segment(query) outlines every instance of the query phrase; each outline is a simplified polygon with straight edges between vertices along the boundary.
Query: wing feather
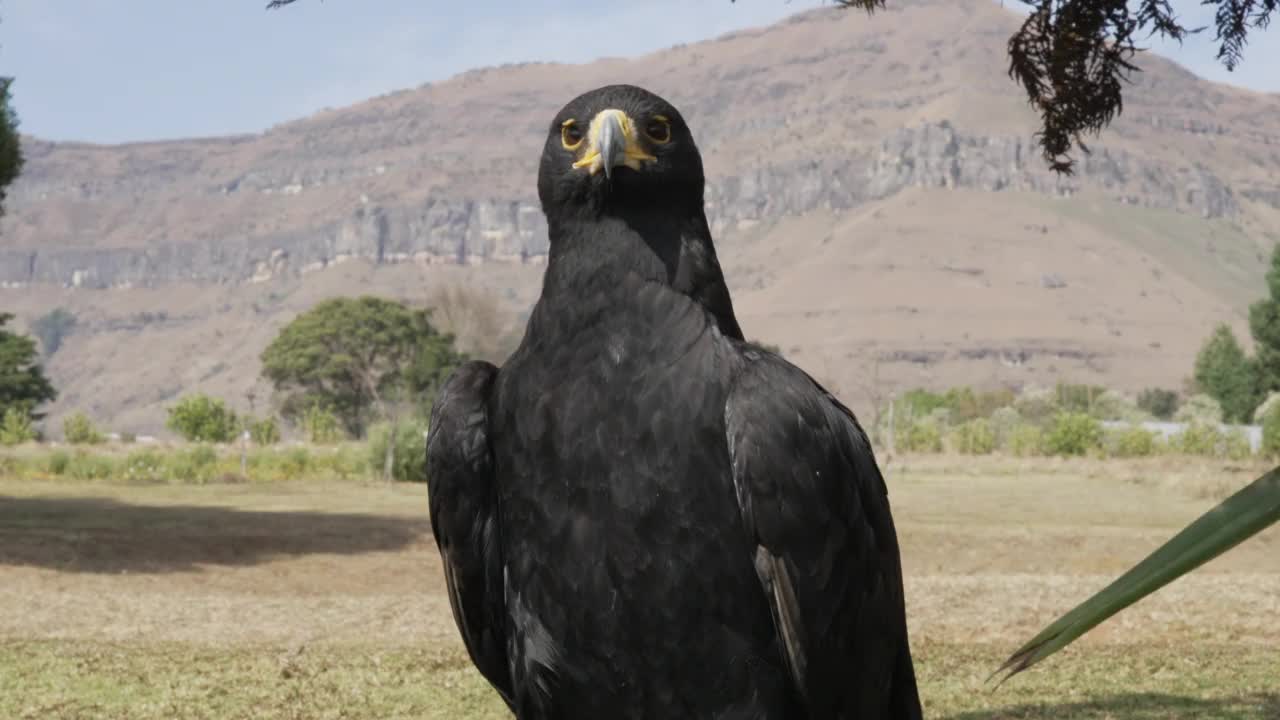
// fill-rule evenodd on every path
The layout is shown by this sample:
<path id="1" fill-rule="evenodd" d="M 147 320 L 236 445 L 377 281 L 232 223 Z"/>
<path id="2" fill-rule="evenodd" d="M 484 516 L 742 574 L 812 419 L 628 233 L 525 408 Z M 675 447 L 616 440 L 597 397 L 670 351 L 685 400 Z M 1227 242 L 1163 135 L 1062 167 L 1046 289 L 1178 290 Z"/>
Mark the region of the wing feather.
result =
<path id="1" fill-rule="evenodd" d="M 921 714 L 906 628 L 900 556 L 885 485 L 865 434 L 850 411 L 805 373 L 771 353 L 749 347 L 743 351 L 744 365 L 726 402 L 726 424 L 736 492 L 746 527 L 756 540 L 755 565 L 773 613 L 780 651 L 789 671 L 813 718 L 885 718 L 915 720 Z"/>
<path id="2" fill-rule="evenodd" d="M 453 616 L 467 649 L 477 668 L 511 707 L 512 686 L 507 655 L 507 622 L 504 603 L 503 564 L 499 538 L 494 466 L 488 435 L 488 400 L 498 368 L 483 362 L 469 362 L 457 369 L 443 387 L 433 408 L 427 440 L 426 461 L 431 523 L 441 557 Z"/>

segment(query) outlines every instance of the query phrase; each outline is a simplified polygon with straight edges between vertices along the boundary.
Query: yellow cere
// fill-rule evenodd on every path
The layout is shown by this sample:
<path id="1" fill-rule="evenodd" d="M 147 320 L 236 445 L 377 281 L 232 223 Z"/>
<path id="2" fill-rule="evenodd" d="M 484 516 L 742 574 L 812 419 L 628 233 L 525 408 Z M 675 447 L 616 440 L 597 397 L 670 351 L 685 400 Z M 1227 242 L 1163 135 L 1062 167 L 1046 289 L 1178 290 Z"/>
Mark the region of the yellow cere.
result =
<path id="1" fill-rule="evenodd" d="M 643 162 L 653 161 L 657 158 L 640 147 L 633 120 L 623 111 L 616 109 L 607 109 L 599 112 L 591 121 L 587 135 L 589 145 L 585 153 L 573 165 L 574 169 L 588 168 L 593 175 L 602 169 L 599 145 L 600 133 L 605 121 L 611 117 L 616 118 L 622 130 L 624 139 L 624 166 L 639 171 Z"/>

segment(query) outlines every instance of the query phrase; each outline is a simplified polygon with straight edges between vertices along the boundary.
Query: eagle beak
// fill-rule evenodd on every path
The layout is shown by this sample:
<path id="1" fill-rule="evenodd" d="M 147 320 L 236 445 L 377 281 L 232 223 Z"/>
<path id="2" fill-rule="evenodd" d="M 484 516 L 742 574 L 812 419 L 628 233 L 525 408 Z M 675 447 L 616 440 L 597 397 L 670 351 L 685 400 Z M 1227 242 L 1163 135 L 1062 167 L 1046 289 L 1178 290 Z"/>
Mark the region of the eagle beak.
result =
<path id="1" fill-rule="evenodd" d="M 608 109 L 600 112 L 591 121 L 588 133 L 588 147 L 582 157 L 572 165 L 577 169 L 586 168 L 591 175 L 603 170 L 607 179 L 611 178 L 614 167 L 626 166 L 638 171 L 644 163 L 654 161 L 655 157 L 642 148 L 636 136 L 634 123 L 626 113 L 616 109 Z"/>

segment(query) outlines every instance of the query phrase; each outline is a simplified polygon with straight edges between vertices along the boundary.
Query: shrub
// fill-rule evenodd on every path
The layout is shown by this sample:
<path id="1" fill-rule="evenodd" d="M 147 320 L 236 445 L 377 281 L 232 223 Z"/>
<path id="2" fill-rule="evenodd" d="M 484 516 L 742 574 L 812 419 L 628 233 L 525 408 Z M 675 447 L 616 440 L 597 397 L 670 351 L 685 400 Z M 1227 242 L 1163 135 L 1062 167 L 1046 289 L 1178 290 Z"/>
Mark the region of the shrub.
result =
<path id="1" fill-rule="evenodd" d="M 312 468 L 312 455 L 306 447 L 296 447 L 288 450 L 281 459 L 280 466 L 281 473 L 285 479 L 300 479 L 308 475 Z"/>
<path id="2" fill-rule="evenodd" d="M 1105 393 L 1105 387 L 1082 384 L 1058 383 L 1054 392 L 1058 408 L 1068 413 L 1093 413 L 1097 400 Z"/>
<path id="3" fill-rule="evenodd" d="M 1195 394 L 1188 398 L 1177 411 L 1174 416 L 1175 421 L 1185 423 L 1217 424 L 1223 422 L 1223 411 L 1217 400 L 1205 394 Z"/>
<path id="4" fill-rule="evenodd" d="M 206 483 L 214 477 L 217 463 L 217 453 L 211 446 L 202 445 L 191 449 L 179 451 L 170 456 L 166 474 L 170 480 L 195 483 Z"/>
<path id="5" fill-rule="evenodd" d="M 151 450 L 140 450 L 131 453 L 127 456 L 120 471 L 120 478 L 130 482 L 143 483 L 152 483 L 161 482 L 166 479 L 165 463 L 159 454 Z"/>
<path id="6" fill-rule="evenodd" d="M 1280 458 L 1280 404 L 1272 407 L 1262 421 L 1262 435 L 1261 452 L 1271 458 Z"/>
<path id="7" fill-rule="evenodd" d="M 899 398 L 896 413 L 909 422 L 913 419 L 926 417 L 935 410 L 947 406 L 947 400 L 945 396 L 923 389 L 917 388 L 908 391 Z"/>
<path id="8" fill-rule="evenodd" d="M 1114 390 L 1106 390 L 1095 398 L 1093 409 L 1090 414 L 1101 420 L 1118 421 L 1133 423 L 1149 419 L 1150 415 L 1138 407 L 1136 402 L 1124 394 Z"/>
<path id="9" fill-rule="evenodd" d="M 1176 436 L 1172 445 L 1177 451 L 1187 455 L 1206 456 L 1214 456 L 1219 454 L 1219 446 L 1222 436 L 1216 426 L 1194 420 L 1180 433 Z"/>
<path id="10" fill-rule="evenodd" d="M 256 445 L 265 446 L 276 444 L 281 440 L 281 434 L 277 423 L 275 419 L 270 417 L 260 420 L 251 420 L 248 424 L 248 429 L 252 440 Z"/>
<path id="11" fill-rule="evenodd" d="M 1176 391 L 1159 388 L 1147 388 L 1140 393 L 1137 399 L 1137 407 L 1160 420 L 1168 420 L 1173 417 L 1179 406 L 1179 396 Z"/>
<path id="12" fill-rule="evenodd" d="M 97 454 L 92 454 L 83 450 L 77 450 L 71 457 L 66 467 L 64 474 L 73 479 L 81 481 L 89 481 L 110 479 L 115 473 L 114 464 L 109 456 Z"/>
<path id="13" fill-rule="evenodd" d="M 901 449 L 908 452 L 937 453 L 943 451 L 942 436 L 937 423 L 929 420 L 921 420 L 910 423 L 902 434 L 900 444 Z"/>
<path id="14" fill-rule="evenodd" d="M 312 405 L 302 414 L 302 427 L 309 441 L 318 444 L 333 444 L 342 440 L 344 434 L 337 415 L 330 410 L 318 405 Z"/>
<path id="15" fill-rule="evenodd" d="M 1025 422 L 1014 408 L 1009 406 L 996 409 L 991 415 L 990 424 L 997 448 L 1007 448 L 1010 435 L 1017 426 Z"/>
<path id="16" fill-rule="evenodd" d="M 1232 428 L 1222 435 L 1221 442 L 1221 454 L 1228 459 L 1238 461 L 1250 458 L 1254 454 L 1248 437 L 1241 428 Z"/>
<path id="17" fill-rule="evenodd" d="M 368 460 L 370 469 L 376 474 L 381 475 L 383 471 L 389 442 L 394 442 L 394 453 L 392 469 L 392 479 L 399 481 L 426 482 L 424 433 L 427 427 L 426 422 L 410 421 L 395 424 L 381 423 L 371 429 L 368 447 Z"/>
<path id="18" fill-rule="evenodd" d="M 1048 424 L 1059 410 L 1055 396 L 1052 390 L 1036 386 L 1027 386 L 1018 396 L 1013 406 L 1020 416 L 1027 421 L 1038 426 L 1044 426 Z"/>
<path id="19" fill-rule="evenodd" d="M 0 418 L 0 445 L 12 446 L 36 440 L 38 436 L 31 419 L 29 411 L 22 407 L 12 406 L 5 410 L 3 418 Z"/>
<path id="20" fill-rule="evenodd" d="M 1051 429 L 1045 438 L 1045 446 L 1048 453 L 1053 455 L 1074 456 L 1085 455 L 1091 450 L 1100 448 L 1103 434 L 1101 424 L 1094 417 L 1082 412 L 1064 412 L 1056 416 Z"/>
<path id="21" fill-rule="evenodd" d="M 996 437 L 989 421 L 984 418 L 976 418 L 961 424 L 953 435 L 956 450 L 963 454 L 979 455 L 992 453 L 996 446 Z"/>
<path id="22" fill-rule="evenodd" d="M 66 451 L 60 450 L 54 450 L 48 457 L 46 463 L 46 470 L 51 476 L 59 477 L 67 475 L 71 460 L 70 456 Z"/>
<path id="23" fill-rule="evenodd" d="M 198 394 L 185 397 L 169 410 L 167 427 L 190 442 L 202 442 L 225 443 L 230 442 L 236 437 L 239 424 L 235 415 L 222 400 L 216 399 L 203 394 Z"/>
<path id="24" fill-rule="evenodd" d="M 98 430 L 87 416 L 80 411 L 64 419 L 63 423 L 64 437 L 65 441 L 71 444 L 100 444 L 105 442 L 105 438 Z"/>
<path id="25" fill-rule="evenodd" d="M 951 411 L 951 415 L 956 421 L 963 422 L 974 419 L 990 417 L 993 412 L 1000 408 L 1010 406 L 1015 400 L 1014 394 L 1011 390 L 1003 389 L 975 393 L 972 389 L 966 387 L 949 390 L 944 397 L 946 407 Z"/>
<path id="26" fill-rule="evenodd" d="M 1028 457 L 1043 454 L 1045 441 L 1043 432 L 1039 427 L 1029 424 L 1018 424 L 1009 431 L 1008 438 L 1005 446 L 1007 451 L 1011 454 L 1018 457 Z"/>
<path id="27" fill-rule="evenodd" d="M 1260 425 L 1265 424 L 1265 419 L 1275 408 L 1280 407 L 1280 392 L 1271 392 L 1257 408 L 1253 416 L 1253 423 Z"/>
<path id="28" fill-rule="evenodd" d="M 1141 427 L 1132 426 L 1108 432 L 1105 439 L 1106 451 L 1109 456 L 1122 458 L 1145 457 L 1155 454 L 1157 447 L 1157 439 L 1156 434 Z"/>

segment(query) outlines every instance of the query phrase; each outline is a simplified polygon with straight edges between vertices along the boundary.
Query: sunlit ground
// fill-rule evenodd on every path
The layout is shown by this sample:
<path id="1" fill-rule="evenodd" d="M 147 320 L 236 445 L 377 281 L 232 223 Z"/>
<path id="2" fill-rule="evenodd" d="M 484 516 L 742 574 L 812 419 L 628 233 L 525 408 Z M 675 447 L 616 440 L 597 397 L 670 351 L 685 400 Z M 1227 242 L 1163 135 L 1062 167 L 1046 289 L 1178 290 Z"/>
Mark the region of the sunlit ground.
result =
<path id="1" fill-rule="evenodd" d="M 467 663 L 452 624 L 427 520 L 423 486 L 341 483 L 138 486 L 5 481 L 0 490 L 0 718 L 501 718 L 506 711 Z M 1018 643 L 1137 561 L 1191 519 L 1265 468 L 1163 457 L 1142 462 L 951 457 L 901 457 L 889 464 L 891 494 L 904 552 L 911 633 L 928 718 L 1280 718 L 1280 532 L 1271 530 L 1118 616 L 1063 653 L 996 689 L 986 678 Z"/>

